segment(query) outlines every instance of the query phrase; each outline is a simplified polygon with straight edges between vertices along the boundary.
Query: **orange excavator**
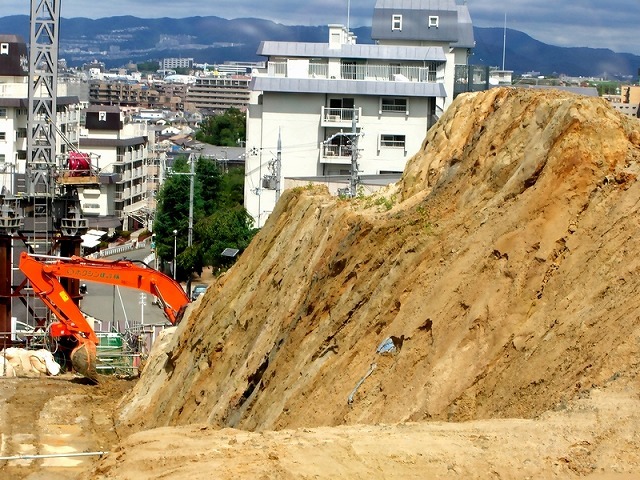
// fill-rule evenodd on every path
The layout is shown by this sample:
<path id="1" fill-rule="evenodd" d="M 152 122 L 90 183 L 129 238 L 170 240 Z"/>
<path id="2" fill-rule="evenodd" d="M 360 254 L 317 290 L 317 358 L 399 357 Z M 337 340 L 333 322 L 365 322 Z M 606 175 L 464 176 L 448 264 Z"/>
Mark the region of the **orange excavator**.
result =
<path id="1" fill-rule="evenodd" d="M 156 297 L 168 320 L 175 325 L 180 321 L 190 300 L 178 282 L 156 270 L 127 260 L 99 260 L 80 257 L 57 257 L 42 255 L 30 255 L 23 251 L 20 258 L 19 267 L 29 281 L 34 292 L 57 317 L 57 321 L 50 325 L 49 334 L 55 338 L 69 338 L 74 345 L 71 351 L 70 358 L 74 370 L 97 384 L 97 347 L 98 339 L 94 331 L 79 308 L 59 281 L 60 277 L 96 282 L 132 288 L 148 292 Z"/>

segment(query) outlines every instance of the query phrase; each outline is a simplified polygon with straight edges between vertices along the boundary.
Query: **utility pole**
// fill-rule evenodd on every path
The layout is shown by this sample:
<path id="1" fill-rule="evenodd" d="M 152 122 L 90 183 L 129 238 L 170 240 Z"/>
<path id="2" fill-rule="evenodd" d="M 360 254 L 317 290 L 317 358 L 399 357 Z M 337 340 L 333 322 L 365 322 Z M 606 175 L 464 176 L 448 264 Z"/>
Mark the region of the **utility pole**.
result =
<path id="1" fill-rule="evenodd" d="M 188 246 L 192 245 L 193 232 L 194 200 L 194 189 L 195 167 L 195 156 L 192 152 L 189 156 L 190 168 L 190 191 L 189 214 L 188 237 Z"/>
<path id="2" fill-rule="evenodd" d="M 358 144 L 357 121 L 357 110 L 354 106 L 352 118 L 352 129 L 350 141 L 351 141 L 351 161 L 350 184 L 350 196 L 354 198 L 357 194 L 357 189 L 359 182 L 358 174 L 359 168 L 357 160 L 358 158 Z"/>
<path id="3" fill-rule="evenodd" d="M 195 168 L 196 159 L 194 153 L 189 154 L 190 169 L 190 173 L 185 173 L 175 172 L 171 175 L 186 175 L 190 176 L 189 204 L 188 233 L 188 246 L 192 245 L 193 236 L 194 196 Z"/>
<path id="4" fill-rule="evenodd" d="M 281 132 L 279 128 L 279 131 L 277 145 L 277 151 L 275 169 L 274 176 L 275 174 L 275 200 L 277 204 L 281 193 L 281 171 L 282 151 Z"/>
<path id="5" fill-rule="evenodd" d="M 141 309 L 140 325 L 144 325 L 144 308 L 146 304 L 146 294 L 143 292 L 141 292 L 139 298 L 139 302 Z"/>
<path id="6" fill-rule="evenodd" d="M 507 14 L 505 11 L 504 18 L 504 23 L 503 42 L 503 46 L 502 65 L 502 69 L 504 72 L 505 68 L 506 48 L 506 38 L 507 30 L 506 32 L 507 18 Z"/>
<path id="7" fill-rule="evenodd" d="M 338 137 L 347 137 L 351 147 L 351 158 L 350 181 L 347 194 L 352 198 L 357 195 L 357 191 L 360 181 L 358 173 L 359 172 L 358 157 L 358 139 L 361 134 L 357 131 L 358 109 L 354 106 L 352 114 L 352 128 L 350 133 L 340 132 L 333 135 L 324 141 L 324 145 L 330 145 L 333 140 Z M 344 189 L 339 189 L 341 190 L 340 194 L 344 194 Z"/>
<path id="8" fill-rule="evenodd" d="M 177 264 L 176 260 L 177 252 L 177 231 L 175 228 L 173 231 L 174 241 L 173 270 L 173 278 L 175 281 L 176 277 L 176 270 Z"/>

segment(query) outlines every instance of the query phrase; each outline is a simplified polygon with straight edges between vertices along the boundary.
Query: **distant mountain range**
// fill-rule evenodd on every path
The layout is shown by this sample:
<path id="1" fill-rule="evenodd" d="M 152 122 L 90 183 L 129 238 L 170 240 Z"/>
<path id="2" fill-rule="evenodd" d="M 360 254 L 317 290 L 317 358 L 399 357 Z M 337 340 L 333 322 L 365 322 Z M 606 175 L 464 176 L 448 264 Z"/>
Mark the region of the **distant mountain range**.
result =
<path id="1" fill-rule="evenodd" d="M 259 61 L 265 59 L 256 55 L 259 43 L 264 40 L 307 42 L 328 42 L 328 26 L 288 26 L 266 20 L 249 18 L 230 20 L 212 16 L 206 17 L 145 19 L 129 16 L 120 16 L 98 19 L 74 18 L 61 20 L 60 58 L 65 58 L 71 67 L 97 59 L 114 68 L 130 62 L 139 62 L 170 57 L 193 57 L 197 63 L 217 64 L 227 61 Z M 540 42 L 519 31 L 508 29 L 505 68 L 518 74 L 535 71 L 545 75 L 564 73 L 573 76 L 608 76 L 612 78 L 636 78 L 640 64 L 640 56 L 603 49 L 580 47 L 557 47 Z M 470 63 L 502 67 L 504 30 L 500 28 L 486 28 L 474 27 L 476 46 Z M 0 17 L 0 34 L 20 34 L 28 43 L 29 33 L 29 15 Z M 370 26 L 353 29 L 360 43 L 372 43 Z"/>

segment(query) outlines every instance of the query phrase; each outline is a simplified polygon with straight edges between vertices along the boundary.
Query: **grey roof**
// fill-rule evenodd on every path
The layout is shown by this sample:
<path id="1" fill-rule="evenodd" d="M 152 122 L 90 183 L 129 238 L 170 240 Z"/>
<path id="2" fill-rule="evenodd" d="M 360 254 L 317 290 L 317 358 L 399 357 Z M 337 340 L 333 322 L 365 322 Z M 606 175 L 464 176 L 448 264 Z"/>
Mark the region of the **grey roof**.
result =
<path id="1" fill-rule="evenodd" d="M 289 42 L 262 41 L 257 51 L 258 55 L 271 56 L 279 56 L 291 58 L 299 57 L 306 58 L 339 58 L 381 60 L 427 61 L 446 61 L 446 57 L 442 47 L 399 46 L 362 44 L 345 44 L 338 48 L 329 48 L 329 43 Z"/>
<path id="2" fill-rule="evenodd" d="M 393 96 L 418 97 L 447 97 L 443 83 L 412 82 L 370 81 L 337 80 L 327 79 L 284 78 L 279 77 L 254 77 L 250 85 L 250 90 L 287 93 L 334 94 Z"/>
<path id="3" fill-rule="evenodd" d="M 226 147 L 216 146 L 208 144 L 200 143 L 197 145 L 202 146 L 202 150 L 199 150 L 199 155 L 207 156 L 211 156 L 217 159 L 239 160 L 240 159 L 244 161 L 245 148 L 241 147 Z"/>
<path id="4" fill-rule="evenodd" d="M 108 215 L 96 216 L 84 215 L 90 228 L 116 228 L 121 226 L 122 222 L 120 218 L 114 215 Z"/>
<path id="5" fill-rule="evenodd" d="M 391 40 L 410 41 L 444 42 L 450 45 L 465 48 L 473 48 L 475 44 L 470 14 L 466 4 L 461 4 L 455 0 L 377 0 L 374 10 L 372 26 L 372 39 L 379 41 Z M 402 15 L 402 30 L 391 30 L 393 15 Z M 428 28 L 428 19 L 432 16 L 437 16 L 439 20 L 437 28 Z"/>
<path id="6" fill-rule="evenodd" d="M 91 147 L 89 146 L 98 147 L 102 146 L 105 147 L 123 147 L 140 145 L 148 143 L 148 138 L 144 135 L 139 137 L 133 137 L 124 139 L 106 138 L 80 137 L 79 142 L 80 147 Z"/>
<path id="7" fill-rule="evenodd" d="M 118 106 L 112 105 L 91 105 L 85 110 L 88 112 L 105 112 L 120 113 L 120 109 Z"/>
<path id="8" fill-rule="evenodd" d="M 452 44 L 452 46 L 464 48 L 474 48 L 476 44 L 473 29 L 471 17 L 468 9 L 466 5 L 458 6 L 458 41 Z"/>
<path id="9" fill-rule="evenodd" d="M 11 34 L 0 34 L 0 42 L 13 43 L 26 43 L 23 38 L 22 36 Z"/>

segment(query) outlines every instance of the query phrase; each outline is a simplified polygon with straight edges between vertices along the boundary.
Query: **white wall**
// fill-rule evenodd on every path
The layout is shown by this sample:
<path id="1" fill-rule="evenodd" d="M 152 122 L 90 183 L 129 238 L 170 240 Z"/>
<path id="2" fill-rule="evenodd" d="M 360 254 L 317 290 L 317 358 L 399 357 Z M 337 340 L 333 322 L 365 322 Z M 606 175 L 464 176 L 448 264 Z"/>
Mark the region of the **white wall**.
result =
<path id="1" fill-rule="evenodd" d="M 328 104 L 330 98 L 354 97 L 347 95 L 302 94 L 269 93 L 263 96 L 262 106 L 258 104 L 256 91 L 251 93 L 256 97 L 250 103 L 247 118 L 247 153 L 245 167 L 245 207 L 254 218 L 256 227 L 262 227 L 275 205 L 276 191 L 262 188 L 262 177 L 270 173 L 269 163 L 276 159 L 279 132 L 282 140 L 281 186 L 284 190 L 284 178 L 305 177 L 339 173 L 350 169 L 350 161 L 344 160 L 339 164 L 325 164 L 321 162 L 322 143 L 331 131 L 321 126 L 322 107 Z M 380 96 L 360 96 L 354 98 L 356 108 L 363 112 L 358 125 L 360 133 L 358 148 L 360 152 L 359 164 L 360 174 L 377 174 L 381 172 L 402 172 L 409 158 L 420 149 L 426 135 L 431 103 L 430 98 L 408 98 L 408 115 L 401 113 L 380 113 Z M 380 135 L 405 135 L 405 148 L 380 148 Z M 351 132 L 351 127 L 342 129 L 346 134 Z M 261 148 L 252 155 L 252 147 Z"/>

